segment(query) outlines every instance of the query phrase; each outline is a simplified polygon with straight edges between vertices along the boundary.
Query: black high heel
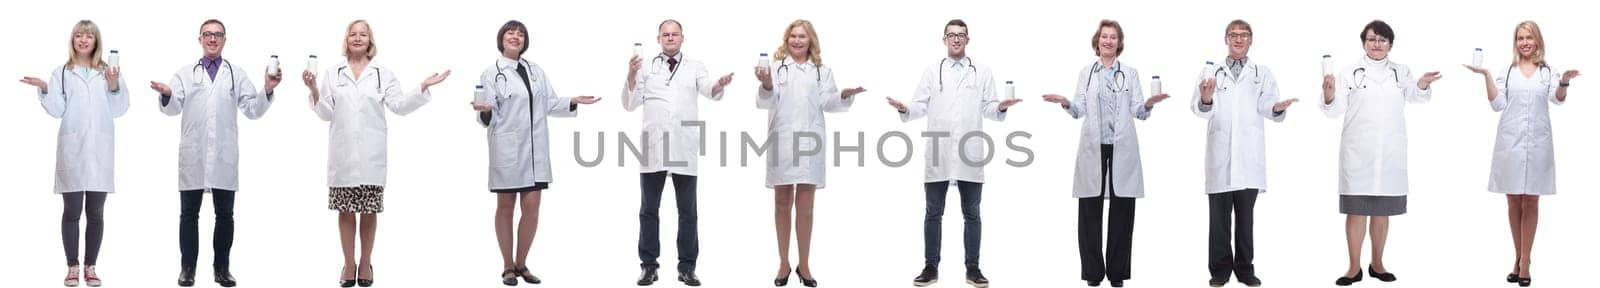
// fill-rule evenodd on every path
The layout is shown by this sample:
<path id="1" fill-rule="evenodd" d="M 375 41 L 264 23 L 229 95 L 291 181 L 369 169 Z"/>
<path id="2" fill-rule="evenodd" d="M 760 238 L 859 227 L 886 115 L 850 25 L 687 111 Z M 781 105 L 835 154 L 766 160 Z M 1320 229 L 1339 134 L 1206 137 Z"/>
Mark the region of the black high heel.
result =
<path id="1" fill-rule="evenodd" d="M 509 268 L 505 270 L 499 275 L 502 279 L 502 284 L 508 286 L 514 286 L 518 285 L 518 280 L 519 272 L 514 269 L 516 268 Z"/>
<path id="2" fill-rule="evenodd" d="M 1511 273 L 1506 277 L 1506 281 L 1509 283 L 1517 283 L 1521 280 L 1520 279 L 1517 274 L 1518 273 Z"/>
<path id="3" fill-rule="evenodd" d="M 516 273 L 520 274 L 524 281 L 530 284 L 541 284 L 541 279 L 533 275 L 525 265 L 517 269 L 519 269 Z"/>
<path id="4" fill-rule="evenodd" d="M 775 278 L 774 283 L 775 287 L 782 287 L 786 286 L 792 273 L 789 275 L 785 275 L 784 277 L 780 278 Z"/>
<path id="5" fill-rule="evenodd" d="M 815 279 L 809 279 L 804 275 L 799 275 L 798 277 L 803 285 L 806 287 L 817 287 L 818 283 Z M 799 268 L 796 269 L 794 274 L 800 274 Z"/>
<path id="6" fill-rule="evenodd" d="M 1341 277 L 1337 279 L 1336 284 L 1338 286 L 1349 286 L 1354 283 L 1359 282 L 1363 280 L 1363 276 L 1362 271 L 1358 270 L 1358 273 L 1353 277 Z"/>
<path id="7" fill-rule="evenodd" d="M 370 278 L 360 278 L 359 272 L 361 272 L 358 265 L 358 270 L 356 282 L 358 286 L 363 287 L 371 287 L 374 281 Z M 367 266 L 367 270 L 370 274 L 373 270 L 373 267 L 370 263 Z"/>
<path id="8" fill-rule="evenodd" d="M 355 279 L 344 279 L 343 280 L 342 275 L 345 270 L 341 269 L 340 283 L 340 287 L 345 287 L 347 288 L 356 286 L 357 282 Z"/>
<path id="9" fill-rule="evenodd" d="M 1519 278 L 1517 282 L 1518 286 L 1521 287 L 1529 287 L 1531 284 L 1532 279 L 1530 278 Z"/>

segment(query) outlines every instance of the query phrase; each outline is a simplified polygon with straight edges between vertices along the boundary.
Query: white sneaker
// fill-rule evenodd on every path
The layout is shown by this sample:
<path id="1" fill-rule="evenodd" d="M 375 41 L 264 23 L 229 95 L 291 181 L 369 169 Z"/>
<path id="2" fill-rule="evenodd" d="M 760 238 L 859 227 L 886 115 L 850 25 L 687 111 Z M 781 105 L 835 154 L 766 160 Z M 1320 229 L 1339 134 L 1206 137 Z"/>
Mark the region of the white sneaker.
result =
<path id="1" fill-rule="evenodd" d="M 83 267 L 84 281 L 88 287 L 100 287 L 102 284 L 95 271 L 96 266 L 90 265 Z"/>
<path id="2" fill-rule="evenodd" d="M 67 287 L 78 287 L 80 282 L 79 271 L 78 266 L 70 266 L 68 270 L 67 275 L 64 280 L 63 284 Z"/>

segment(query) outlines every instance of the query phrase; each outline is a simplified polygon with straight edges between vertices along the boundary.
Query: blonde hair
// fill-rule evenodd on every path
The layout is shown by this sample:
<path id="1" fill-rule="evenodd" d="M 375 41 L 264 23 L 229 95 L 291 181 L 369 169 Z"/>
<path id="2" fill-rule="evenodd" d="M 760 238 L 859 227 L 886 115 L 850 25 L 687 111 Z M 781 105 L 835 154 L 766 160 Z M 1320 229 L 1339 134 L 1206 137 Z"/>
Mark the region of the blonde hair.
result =
<path id="1" fill-rule="evenodd" d="M 806 31 L 810 43 L 808 52 L 810 61 L 817 66 L 822 66 L 820 41 L 811 22 L 803 19 L 797 19 L 787 26 L 783 33 L 783 41 L 774 54 L 773 59 L 780 62 L 790 56 L 787 48 L 790 32 L 796 27 L 801 27 Z"/>
<path id="2" fill-rule="evenodd" d="M 1536 49 L 1529 60 L 1537 65 L 1545 65 L 1545 42 L 1538 24 L 1532 21 L 1524 21 L 1519 23 L 1513 33 L 1513 46 L 1512 51 L 1519 51 L 1517 43 L 1517 32 L 1525 29 L 1529 31 L 1533 39 L 1536 43 Z M 1513 63 L 1520 63 L 1522 59 L 1521 53 L 1514 53 Z"/>
<path id="3" fill-rule="evenodd" d="M 65 65 L 70 66 L 76 65 L 94 68 L 106 66 L 101 54 L 103 54 L 101 33 L 96 24 L 89 20 L 81 20 L 75 24 L 69 37 L 69 43 L 68 47 L 69 57 Z M 78 33 L 86 33 L 90 35 L 94 38 L 94 44 L 91 52 L 93 61 L 92 65 L 78 65 L 77 58 L 77 53 L 75 49 L 75 38 Z"/>
<path id="4" fill-rule="evenodd" d="M 347 26 L 342 46 L 343 55 L 347 57 L 351 54 L 349 48 L 349 34 L 352 33 L 354 26 L 358 24 L 362 24 L 367 26 L 367 45 L 366 58 L 369 60 L 377 56 L 378 48 L 375 41 L 375 34 L 367 21 L 363 19 L 359 19 L 354 21 L 353 21 Z"/>

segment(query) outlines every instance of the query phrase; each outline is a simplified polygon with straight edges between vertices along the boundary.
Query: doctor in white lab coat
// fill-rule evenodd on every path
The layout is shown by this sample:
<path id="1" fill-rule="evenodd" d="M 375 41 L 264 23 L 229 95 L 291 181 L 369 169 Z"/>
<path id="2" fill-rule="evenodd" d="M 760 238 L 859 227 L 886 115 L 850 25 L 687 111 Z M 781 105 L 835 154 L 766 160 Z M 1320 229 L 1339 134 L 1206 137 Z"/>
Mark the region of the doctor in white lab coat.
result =
<path id="1" fill-rule="evenodd" d="M 983 166 L 968 162 L 983 160 L 992 147 L 987 147 L 979 138 L 965 138 L 969 134 L 983 133 L 983 120 L 1003 121 L 1009 108 L 1022 100 L 1016 98 L 1001 100 L 997 95 L 993 73 L 989 66 L 976 63 L 965 53 L 969 39 L 967 24 L 963 20 L 955 19 L 945 23 L 943 40 L 948 55 L 925 69 L 910 103 L 903 103 L 893 98 L 886 97 L 890 106 L 895 108 L 904 123 L 927 117 L 927 132 L 947 134 L 945 136 L 929 137 L 926 143 L 924 189 L 925 193 L 924 248 L 925 266 L 913 282 L 917 286 L 927 286 L 937 281 L 941 247 L 942 222 L 948 190 L 952 186 L 959 188 L 963 218 L 966 279 L 975 285 L 987 285 L 988 281 L 979 268 L 982 225 L 979 208 L 984 180 Z"/>
<path id="2" fill-rule="evenodd" d="M 801 283 L 813 288 L 817 283 L 810 275 L 809 258 L 815 190 L 825 187 L 826 149 L 826 129 L 824 112 L 838 113 L 847 111 L 854 100 L 854 96 L 866 90 L 860 87 L 841 90 L 837 87 L 831 67 L 823 66 L 818 38 L 812 22 L 802 19 L 793 21 L 784 31 L 784 42 L 774 54 L 774 63 L 756 67 L 754 72 L 760 83 L 756 104 L 758 108 L 770 111 L 768 121 L 766 186 L 774 189 L 779 250 L 781 258 L 777 280 L 786 283 L 790 273 L 788 246 L 792 224 L 800 246 L 799 262 L 797 269 Z M 792 222 L 790 216 L 792 210 L 798 210 Z"/>
<path id="3" fill-rule="evenodd" d="M 1265 125 L 1266 121 L 1283 122 L 1288 107 L 1298 99 L 1280 100 L 1278 85 L 1271 69 L 1248 57 L 1253 41 L 1253 30 L 1248 22 L 1233 19 L 1225 29 L 1224 41 L 1229 53 L 1219 66 L 1203 69 L 1198 77 L 1190 106 L 1195 115 L 1207 121 L 1205 157 L 1205 191 L 1208 195 L 1209 209 L 1208 257 L 1211 287 L 1220 287 L 1227 284 L 1230 274 L 1236 275 L 1239 282 L 1252 287 L 1262 285 L 1253 266 L 1254 250 L 1253 233 L 1254 207 L 1258 194 L 1267 191 Z"/>
<path id="4" fill-rule="evenodd" d="M 385 109 L 406 116 L 431 100 L 430 87 L 444 81 L 449 75 L 449 70 L 427 77 L 418 89 L 404 92 L 395 72 L 372 61 L 378 49 L 371 29 L 366 20 L 355 20 L 347 26 L 343 44 L 346 61 L 317 74 L 305 70 L 303 80 L 310 89 L 311 108 L 320 119 L 331 122 L 328 136 L 329 146 L 328 176 L 329 196 L 328 208 L 339 212 L 339 223 L 345 263 L 341 280 L 369 286 L 372 282 L 371 257 L 377 214 L 384 211 L 383 196 L 387 167 L 387 129 Z M 361 263 L 357 264 L 354 251 L 357 223 L 356 214 L 361 214 Z"/>
<path id="5" fill-rule="evenodd" d="M 1569 82 L 1580 74 L 1576 69 L 1559 73 L 1545 62 L 1545 43 L 1539 27 L 1533 20 L 1517 24 L 1514 34 L 1515 62 L 1503 71 L 1465 65 L 1468 69 L 1483 76 L 1490 109 L 1501 113 L 1492 158 L 1488 188 L 1490 192 L 1506 194 L 1516 259 L 1511 273 L 1507 277 L 1507 282 L 1518 282 L 1523 286 L 1532 285 L 1528 270 L 1533 240 L 1537 230 L 1539 200 L 1541 195 L 1554 195 L 1556 191 L 1555 160 L 1550 112 L 1550 104 L 1560 105 L 1566 101 Z"/>
<path id="6" fill-rule="evenodd" d="M 202 23 L 197 39 L 205 54 L 197 62 L 179 67 L 169 83 L 151 81 L 151 88 L 160 95 L 159 106 L 162 113 L 170 116 L 182 114 L 179 149 L 180 230 L 179 237 L 181 256 L 180 286 L 193 285 L 198 257 L 198 220 L 204 194 L 213 193 L 213 207 L 216 218 L 213 239 L 214 253 L 213 270 L 216 281 L 226 286 L 237 285 L 229 270 L 231 246 L 233 242 L 235 193 L 239 188 L 239 172 L 238 113 L 249 119 L 260 119 L 272 104 L 274 90 L 281 80 L 281 73 L 266 76 L 264 90 L 256 90 L 245 69 L 222 58 L 221 53 L 226 43 L 225 26 L 220 20 L 210 19 Z"/>
<path id="7" fill-rule="evenodd" d="M 538 216 L 542 193 L 553 181 L 547 117 L 575 117 L 578 104 L 591 104 L 599 100 L 593 96 L 561 97 L 555 93 L 544 70 L 538 65 L 522 58 L 526 50 L 528 28 L 520 21 L 510 20 L 500 28 L 497 38 L 497 48 L 502 55 L 480 75 L 480 84 L 484 89 L 484 103 L 472 103 L 473 109 L 478 112 L 478 123 L 488 128 L 489 164 L 488 190 L 498 196 L 494 223 L 504 269 L 500 274 L 502 282 L 508 285 L 516 285 L 519 276 L 535 285 L 542 281 L 526 269 L 526 262 L 538 225 Z M 522 202 L 522 216 L 516 223 L 523 229 L 515 229 L 512 221 L 518 200 Z M 513 250 L 513 239 L 518 245 Z M 516 231 L 514 240 L 512 231 Z"/>
<path id="8" fill-rule="evenodd" d="M 1340 212 L 1347 215 L 1346 227 L 1349 258 L 1348 271 L 1335 283 L 1343 287 L 1361 280 L 1360 254 L 1364 235 L 1368 229 L 1367 221 L 1370 217 L 1374 251 L 1383 251 L 1387 235 L 1389 216 L 1404 214 L 1408 191 L 1406 126 L 1404 111 L 1407 103 L 1423 103 L 1431 99 L 1430 85 L 1441 77 L 1438 72 L 1427 72 L 1416 78 L 1408 66 L 1393 62 L 1388 58 L 1394 38 L 1394 30 L 1385 22 L 1376 20 L 1363 27 L 1360 36 L 1366 53 L 1363 59 L 1324 78 L 1322 109 L 1329 118 L 1345 116 L 1340 147 L 1340 173 L 1339 178 Z M 1381 281 L 1390 282 L 1396 279 L 1383 265 L 1381 253 L 1375 253 L 1367 272 Z"/>
<path id="9" fill-rule="evenodd" d="M 1121 63 L 1118 58 L 1124 49 L 1123 30 L 1117 21 L 1101 20 L 1090 45 L 1100 59 L 1080 70 L 1073 99 L 1054 94 L 1044 95 L 1045 102 L 1057 103 L 1074 118 L 1085 118 L 1081 131 L 1073 181 L 1073 196 L 1079 199 L 1078 232 L 1082 279 L 1093 287 L 1108 279 L 1114 287 L 1121 287 L 1124 281 L 1131 278 L 1131 249 L 1136 199 L 1144 196 L 1142 168 L 1136 129 L 1133 120 L 1147 120 L 1155 104 L 1171 97 L 1165 93 L 1153 95 L 1144 100 L 1139 71 Z M 1103 255 L 1101 230 L 1104 206 L 1108 199 L 1111 205 Z"/>
<path id="10" fill-rule="evenodd" d="M 673 181 L 678 217 L 677 248 L 679 281 L 691 286 L 700 286 L 700 281 L 694 272 L 699 254 L 697 201 L 698 157 L 704 153 L 700 144 L 705 135 L 704 127 L 683 123 L 687 121 L 699 121 L 698 102 L 701 96 L 716 101 L 723 97 L 724 88 L 732 81 L 732 73 L 716 77 L 708 73 L 704 62 L 685 57 L 681 50 L 684 38 L 681 22 L 669 19 L 658 24 L 657 40 L 662 52 L 645 60 L 645 55 L 636 55 L 631 58 L 622 96 L 624 109 L 631 112 L 643 108 L 642 131 L 638 136 L 643 138 L 644 157 L 640 160 L 640 187 L 639 236 L 637 250 L 641 263 L 641 273 L 636 281 L 638 285 L 651 285 L 658 279 L 660 248 L 660 210 L 662 191 L 669 176 Z"/>
<path id="11" fill-rule="evenodd" d="M 49 82 L 33 77 L 24 77 L 20 82 L 37 88 L 37 97 L 48 115 L 61 120 L 57 143 L 54 192 L 62 196 L 64 212 L 60 221 L 63 245 L 69 270 L 64 282 L 69 286 L 76 286 L 81 280 L 97 287 L 100 282 L 95 269 L 102 238 L 104 205 L 107 195 L 114 192 L 114 119 L 124 115 L 129 107 L 127 87 L 120 74 L 120 67 L 109 66 L 102 58 L 104 48 L 98 26 L 89 20 L 81 20 L 73 27 L 69 47 L 70 57 L 65 65 L 52 70 Z M 85 252 L 81 267 L 78 257 L 79 221 L 81 215 L 88 215 L 88 225 L 84 228 Z"/>

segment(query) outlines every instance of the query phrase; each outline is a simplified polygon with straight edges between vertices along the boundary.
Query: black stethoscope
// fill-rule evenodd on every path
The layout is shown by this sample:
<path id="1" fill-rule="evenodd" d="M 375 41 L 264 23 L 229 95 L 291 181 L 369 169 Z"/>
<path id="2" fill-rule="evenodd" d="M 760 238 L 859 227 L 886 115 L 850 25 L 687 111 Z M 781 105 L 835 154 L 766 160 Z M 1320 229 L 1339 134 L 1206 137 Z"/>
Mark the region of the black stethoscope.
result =
<path id="1" fill-rule="evenodd" d="M 939 70 L 939 91 L 942 92 L 944 87 L 942 79 L 944 70 L 944 63 L 953 61 L 948 58 L 943 58 L 940 64 L 941 68 Z M 972 71 L 973 75 L 977 75 L 977 71 L 970 58 L 965 58 L 966 62 L 965 65 Z"/>
<path id="2" fill-rule="evenodd" d="M 232 71 L 232 67 L 230 62 L 224 59 L 223 59 L 218 68 L 220 74 L 222 67 L 227 67 L 227 70 L 230 77 L 230 86 L 229 90 L 233 95 L 237 95 L 237 81 L 236 76 Z M 197 76 L 195 79 L 201 79 L 200 76 L 203 72 L 204 62 L 203 60 L 193 66 L 191 73 Z M 183 78 L 179 77 L 180 86 L 185 87 L 181 82 Z"/>
<path id="3" fill-rule="evenodd" d="M 1223 66 L 1216 69 L 1213 73 L 1213 78 L 1221 78 L 1217 76 L 1223 75 L 1222 73 L 1228 69 L 1228 66 Z M 1259 69 L 1253 69 L 1254 75 L 1253 81 L 1257 84 L 1261 82 L 1260 78 Z M 1231 89 L 1231 85 L 1218 85 L 1218 90 L 1226 91 Z M 1238 65 L 1244 66 L 1245 64 L 1242 63 Z M 1241 67 L 1242 72 L 1244 67 Z M 1224 82 L 1219 83 L 1226 83 L 1226 81 L 1222 81 Z"/>
<path id="4" fill-rule="evenodd" d="M 381 76 L 381 69 L 377 67 L 373 66 L 368 66 L 374 69 L 378 80 L 378 84 L 376 90 L 379 95 L 383 95 L 383 84 Z M 335 73 L 340 73 L 348 67 L 348 65 L 339 68 Z M 356 84 L 354 83 L 347 83 L 350 84 Z M 342 80 L 345 81 L 350 81 L 348 80 Z"/>
<path id="5" fill-rule="evenodd" d="M 504 87 L 509 81 L 503 69 L 497 69 L 497 71 L 494 84 L 499 88 L 500 94 L 507 94 L 508 89 Z M 525 67 L 531 66 L 525 60 L 519 59 L 517 62 Z M 531 83 L 537 80 L 531 79 L 524 79 L 524 80 Z M 532 92 L 530 89 L 529 94 L 531 98 Z M 529 78 L 533 78 L 530 74 Z M 527 84 L 527 85 L 531 87 L 531 84 Z"/>
<path id="6" fill-rule="evenodd" d="M 787 83 L 787 78 L 784 73 L 786 69 L 790 68 L 790 63 L 784 63 L 779 66 L 774 74 L 779 80 L 778 84 L 782 85 Z M 821 71 L 817 71 L 816 81 L 820 83 Z M 795 64 L 798 65 L 798 63 Z"/>
<path id="7" fill-rule="evenodd" d="M 1363 81 L 1366 80 L 1366 67 L 1359 67 L 1352 72 L 1353 78 L 1357 80 L 1356 83 L 1360 83 L 1360 87 L 1351 87 L 1351 89 L 1367 89 L 1367 84 Z M 1393 76 L 1395 80 L 1396 86 L 1401 85 L 1398 77 L 1399 73 L 1397 68 L 1390 67 L 1394 75 Z"/>
<path id="8" fill-rule="evenodd" d="M 653 58 L 652 63 L 653 70 L 659 72 L 660 66 L 656 65 L 656 63 L 665 62 L 668 58 L 663 54 L 659 54 Z M 670 67 L 670 63 L 668 68 L 669 72 L 669 76 L 666 80 L 666 86 L 670 87 L 673 79 L 675 78 L 676 70 L 675 68 Z M 683 64 L 680 60 L 679 64 Z"/>
<path id="9" fill-rule="evenodd" d="M 1517 65 L 1511 65 L 1508 69 L 1506 73 L 1505 80 L 1504 89 L 1508 94 L 1510 93 L 1509 84 L 1511 80 L 1512 71 L 1517 68 Z M 1546 65 L 1541 63 L 1538 68 L 1536 75 L 1543 75 L 1548 71 L 1553 72 L 1550 67 Z M 1548 87 L 1550 85 L 1548 77 L 1540 77 L 1540 81 L 1541 85 Z"/>
<path id="10" fill-rule="evenodd" d="M 1114 72 L 1113 73 L 1113 83 L 1109 83 L 1109 86 L 1113 88 L 1113 92 L 1124 92 L 1128 91 L 1125 82 L 1126 78 L 1125 74 L 1121 69 L 1120 61 L 1113 65 Z M 1093 81 L 1098 73 L 1102 70 L 1102 66 L 1097 62 L 1093 67 L 1088 75 L 1085 75 L 1087 84 L 1086 87 L 1092 87 Z"/>

